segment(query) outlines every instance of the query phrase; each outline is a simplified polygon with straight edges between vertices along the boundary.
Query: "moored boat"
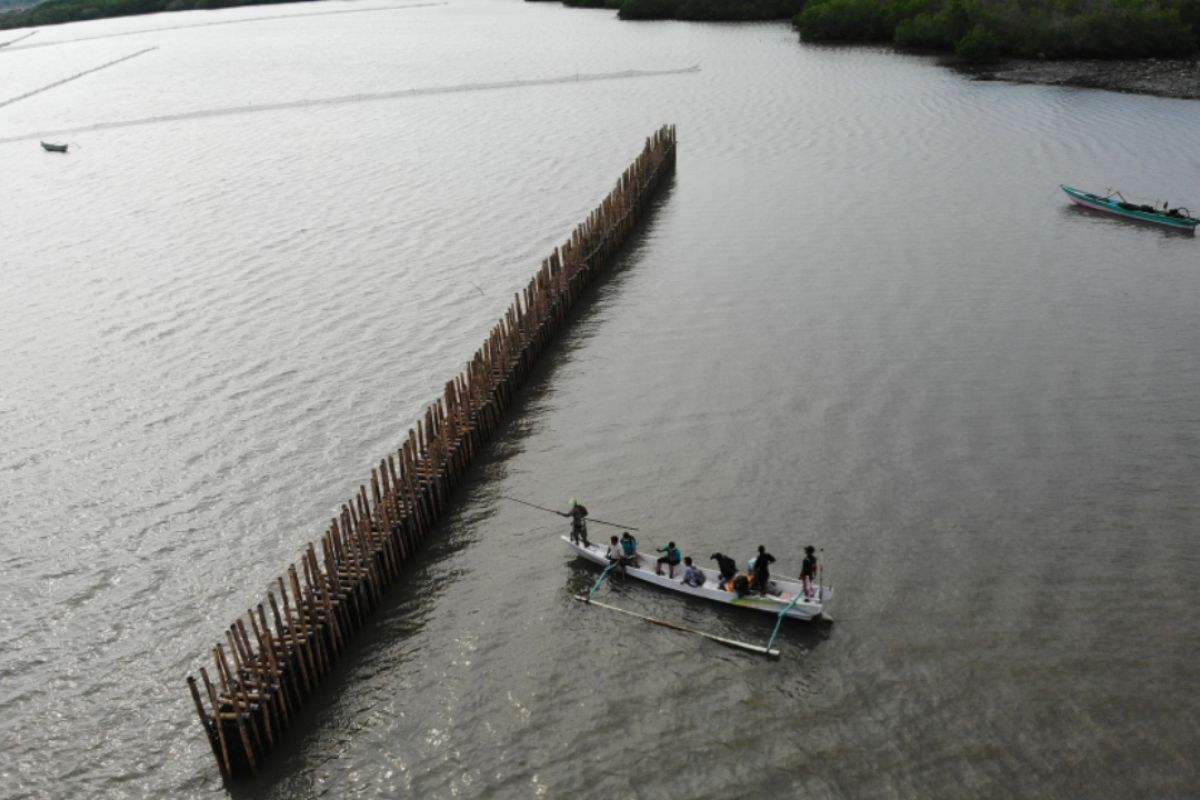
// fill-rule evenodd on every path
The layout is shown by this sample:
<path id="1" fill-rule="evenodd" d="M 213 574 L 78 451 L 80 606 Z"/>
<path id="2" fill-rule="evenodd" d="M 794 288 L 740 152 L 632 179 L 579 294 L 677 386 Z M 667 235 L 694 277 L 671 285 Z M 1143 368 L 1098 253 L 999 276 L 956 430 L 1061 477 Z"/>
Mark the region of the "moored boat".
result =
<path id="1" fill-rule="evenodd" d="M 41 145 L 43 149 L 49 152 L 59 152 L 66 153 L 68 150 L 69 144 L 63 144 L 49 143 L 41 140 Z"/>
<path id="2" fill-rule="evenodd" d="M 682 583 L 683 566 L 677 566 L 674 578 L 655 573 L 656 560 L 647 554 L 638 554 L 638 566 L 626 566 L 625 575 L 680 594 L 733 606 L 778 615 L 786 609 L 786 618 L 802 620 L 815 620 L 829 617 L 826 608 L 832 597 L 833 589 L 829 586 L 814 587 L 814 596 L 807 599 L 803 597 L 803 584 L 797 580 L 780 579 L 773 575 L 770 581 L 771 587 L 766 595 L 752 593 L 739 598 L 735 593 L 718 588 L 719 574 L 716 570 L 702 568 L 706 580 L 702 586 L 694 587 Z M 563 535 L 562 539 L 575 552 L 591 562 L 605 566 L 609 564 L 604 548 L 594 543 L 587 547 L 571 542 L 569 536 Z"/>
<path id="3" fill-rule="evenodd" d="M 1118 191 L 1105 196 L 1101 196 L 1066 185 L 1060 185 L 1063 191 L 1077 204 L 1086 208 L 1120 217 L 1159 225 L 1178 230 L 1194 231 L 1200 220 L 1191 216 L 1187 208 L 1171 208 L 1164 206 L 1161 210 L 1151 205 L 1128 203 Z"/>

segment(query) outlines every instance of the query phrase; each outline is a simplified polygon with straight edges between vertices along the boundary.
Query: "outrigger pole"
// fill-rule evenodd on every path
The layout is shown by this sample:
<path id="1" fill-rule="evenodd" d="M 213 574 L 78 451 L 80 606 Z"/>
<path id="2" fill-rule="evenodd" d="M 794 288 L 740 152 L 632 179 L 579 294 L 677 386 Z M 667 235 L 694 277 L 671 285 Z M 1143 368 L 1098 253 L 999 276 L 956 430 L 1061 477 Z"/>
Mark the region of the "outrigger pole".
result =
<path id="1" fill-rule="evenodd" d="M 678 631 L 697 635 L 730 647 L 760 654 L 773 658 L 779 658 L 780 650 L 760 646 L 719 636 L 627 610 L 590 599 L 590 596 L 575 595 L 574 599 L 587 604 L 597 606 L 640 619 L 644 621 Z"/>
<path id="2" fill-rule="evenodd" d="M 593 586 L 584 602 L 590 602 L 591 599 L 598 590 L 609 573 L 619 562 L 613 562 L 605 567 L 600 576 Z"/>
<path id="3" fill-rule="evenodd" d="M 775 640 L 780 630 L 782 622 L 787 613 L 791 610 L 802 597 L 801 592 L 796 592 L 793 598 L 779 614 L 772 634 L 768 642 L 767 649 L 770 650 L 771 646 Z"/>
<path id="4" fill-rule="evenodd" d="M 500 496 L 504 499 L 561 516 L 567 516 L 564 512 L 534 504 L 523 500 L 507 496 Z M 638 528 L 631 526 L 608 522 L 599 519 L 588 517 L 588 521 L 593 523 L 606 525 L 630 531 L 636 531 L 640 532 Z"/>

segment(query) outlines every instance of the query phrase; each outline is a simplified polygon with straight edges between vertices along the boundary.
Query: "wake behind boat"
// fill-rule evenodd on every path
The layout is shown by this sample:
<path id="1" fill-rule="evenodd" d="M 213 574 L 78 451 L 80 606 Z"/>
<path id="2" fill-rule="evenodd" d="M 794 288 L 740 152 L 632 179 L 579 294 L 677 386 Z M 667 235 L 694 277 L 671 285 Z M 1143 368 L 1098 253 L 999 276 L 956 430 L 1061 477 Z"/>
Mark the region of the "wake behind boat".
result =
<path id="1" fill-rule="evenodd" d="M 719 588 L 720 574 L 716 570 L 700 568 L 705 576 L 705 583 L 697 588 L 682 583 L 682 569 L 677 569 L 674 578 L 655 573 L 656 560 L 645 554 L 639 554 L 637 566 L 626 566 L 625 575 L 674 592 L 715 602 L 767 613 L 777 616 L 786 610 L 786 618 L 805 620 L 831 619 L 825 609 L 832 597 L 833 589 L 828 586 L 819 586 L 812 599 L 804 599 L 802 582 L 772 577 L 770 581 L 771 587 L 766 595 L 751 593 L 739 598 L 735 593 Z M 572 542 L 569 536 L 563 534 L 560 538 L 575 552 L 592 563 L 608 566 L 609 562 L 604 548 L 594 543 L 586 547 Z"/>
<path id="2" fill-rule="evenodd" d="M 1059 186 L 1076 204 L 1089 209 L 1128 219 L 1155 224 L 1178 230 L 1193 232 L 1199 223 L 1200 219 L 1192 218 L 1187 208 L 1170 208 L 1165 205 L 1161 210 L 1151 205 L 1128 203 L 1118 191 L 1105 196 L 1101 196 L 1066 185 Z"/>

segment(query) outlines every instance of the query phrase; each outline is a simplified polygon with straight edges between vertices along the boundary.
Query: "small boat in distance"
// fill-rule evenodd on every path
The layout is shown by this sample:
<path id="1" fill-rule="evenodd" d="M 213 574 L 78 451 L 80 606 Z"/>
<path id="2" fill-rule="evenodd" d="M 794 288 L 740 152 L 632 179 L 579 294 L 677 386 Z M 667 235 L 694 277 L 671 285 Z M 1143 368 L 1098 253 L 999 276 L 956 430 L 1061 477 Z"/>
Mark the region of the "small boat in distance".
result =
<path id="1" fill-rule="evenodd" d="M 1118 190 L 1106 196 L 1101 196 L 1065 185 L 1060 185 L 1061 189 L 1077 204 L 1086 208 L 1120 217 L 1164 226 L 1173 229 L 1194 232 L 1200 220 L 1191 216 L 1187 208 L 1169 208 L 1166 204 L 1160 209 L 1149 205 L 1128 203 Z"/>
<path id="2" fill-rule="evenodd" d="M 771 588 L 766 595 L 749 593 L 742 597 L 718 587 L 720 575 L 716 570 L 704 569 L 705 581 L 699 588 L 682 583 L 682 567 L 677 568 L 675 577 L 655 574 L 656 560 L 645 554 L 639 554 L 637 566 L 626 566 L 625 575 L 685 595 L 776 615 L 786 611 L 786 618 L 802 620 L 830 619 L 825 607 L 832 599 L 833 589 L 829 586 L 815 586 L 812 598 L 803 598 L 803 582 L 771 576 Z M 569 536 L 564 535 L 560 537 L 574 552 L 593 563 L 605 566 L 609 565 L 604 548 L 595 543 L 585 546 L 571 542 Z"/>
<path id="3" fill-rule="evenodd" d="M 49 152 L 57 152 L 66 153 L 68 150 L 69 144 L 58 144 L 41 141 L 41 145 L 43 149 Z"/>

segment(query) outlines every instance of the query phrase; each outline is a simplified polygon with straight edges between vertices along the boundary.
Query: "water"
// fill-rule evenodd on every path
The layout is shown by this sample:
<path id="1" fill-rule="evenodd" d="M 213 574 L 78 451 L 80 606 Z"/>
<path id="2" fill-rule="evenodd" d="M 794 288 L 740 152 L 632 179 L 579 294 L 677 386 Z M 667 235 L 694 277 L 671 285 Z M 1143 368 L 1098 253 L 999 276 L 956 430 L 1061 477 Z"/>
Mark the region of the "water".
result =
<path id="1" fill-rule="evenodd" d="M 1200 505 L 1200 334 L 1194 320 L 1200 280 L 1195 239 L 1077 212 L 1057 183 L 1199 204 L 1200 134 L 1194 102 L 968 81 L 926 59 L 875 50 L 804 47 L 786 25 L 619 24 L 610 13 L 528 3 L 460 1 L 418 6 L 322 3 L 172 14 L 48 28 L 0 52 L 0 102 L 152 46 L 158 49 L 0 108 L 0 531 L 0 797 L 201 797 L 732 797 L 771 793 L 818 798 L 1189 796 L 1197 787 L 1200 558 L 1193 543 Z M 517 410 L 421 558 L 295 725 L 259 780 L 223 787 L 184 685 L 230 620 L 255 602 L 462 366 L 519 288 L 605 192 L 661 122 L 679 125 L 679 167 L 644 229 L 533 376 Z M 578 494 L 598 517 L 640 527 L 644 545 L 674 539 L 693 555 L 768 547 L 794 575 L 806 543 L 817 544 L 837 594 L 832 628 L 785 625 L 776 663 L 572 603 L 598 575 L 556 544 L 562 520 L 500 499 L 505 494 L 555 506 Z M 724 635 L 765 643 L 773 624 L 614 581 L 605 601 Z M 66 157 L 39 151 L 39 137 L 77 143 Z"/>

